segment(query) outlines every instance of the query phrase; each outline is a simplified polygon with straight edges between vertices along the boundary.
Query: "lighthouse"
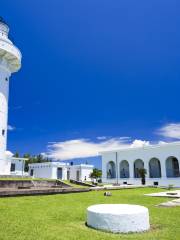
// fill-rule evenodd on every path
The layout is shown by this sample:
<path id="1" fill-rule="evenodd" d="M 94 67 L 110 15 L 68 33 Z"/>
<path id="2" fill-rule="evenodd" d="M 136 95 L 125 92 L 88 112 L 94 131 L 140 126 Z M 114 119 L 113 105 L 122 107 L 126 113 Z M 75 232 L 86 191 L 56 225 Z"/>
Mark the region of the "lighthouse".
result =
<path id="1" fill-rule="evenodd" d="M 5 21 L 0 17 L 0 175 L 6 175 L 10 174 L 10 163 L 5 154 L 7 145 L 7 134 L 8 112 L 8 105 L 9 85 L 10 77 L 12 73 L 16 72 L 20 69 L 21 65 L 21 54 L 19 50 L 12 42 L 9 38 L 8 36 L 9 32 L 9 28 Z"/>

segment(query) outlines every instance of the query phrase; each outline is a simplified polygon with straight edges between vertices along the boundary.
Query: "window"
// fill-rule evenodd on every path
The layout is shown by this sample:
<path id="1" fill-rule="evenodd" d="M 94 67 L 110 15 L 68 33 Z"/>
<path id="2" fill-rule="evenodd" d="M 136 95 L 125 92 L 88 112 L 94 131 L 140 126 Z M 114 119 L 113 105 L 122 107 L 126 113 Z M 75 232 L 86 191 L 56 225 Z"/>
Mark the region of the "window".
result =
<path id="1" fill-rule="evenodd" d="M 158 182 L 154 182 L 154 186 L 158 186 Z"/>
<path id="2" fill-rule="evenodd" d="M 109 161 L 107 165 L 107 178 L 112 179 L 112 178 L 116 178 L 116 166 L 114 162 L 113 161 Z"/>
<path id="3" fill-rule="evenodd" d="M 13 172 L 15 171 L 15 163 L 11 163 L 11 167 L 10 171 Z"/>
<path id="4" fill-rule="evenodd" d="M 3 128 L 2 130 L 2 136 L 6 135 L 5 134 L 5 130 Z"/>

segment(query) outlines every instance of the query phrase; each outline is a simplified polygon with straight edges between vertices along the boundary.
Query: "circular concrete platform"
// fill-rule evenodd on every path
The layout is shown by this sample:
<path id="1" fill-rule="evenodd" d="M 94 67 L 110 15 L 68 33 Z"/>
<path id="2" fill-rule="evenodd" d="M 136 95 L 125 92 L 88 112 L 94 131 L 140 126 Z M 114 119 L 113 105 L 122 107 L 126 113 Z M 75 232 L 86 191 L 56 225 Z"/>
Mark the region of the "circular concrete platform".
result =
<path id="1" fill-rule="evenodd" d="M 142 206 L 137 205 L 121 204 L 101 204 L 99 205 L 93 205 L 87 208 L 87 225 L 93 228 L 97 229 L 116 233 L 120 233 L 139 232 L 146 231 L 150 228 L 149 219 L 149 213 L 148 209 Z"/>

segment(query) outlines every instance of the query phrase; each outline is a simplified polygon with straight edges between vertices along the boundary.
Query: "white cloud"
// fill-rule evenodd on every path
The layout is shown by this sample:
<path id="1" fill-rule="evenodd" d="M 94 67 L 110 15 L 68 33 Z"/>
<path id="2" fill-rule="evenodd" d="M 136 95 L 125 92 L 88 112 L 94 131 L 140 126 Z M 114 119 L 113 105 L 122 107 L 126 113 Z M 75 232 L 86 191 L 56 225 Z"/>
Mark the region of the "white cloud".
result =
<path id="1" fill-rule="evenodd" d="M 135 139 L 137 140 L 134 140 L 130 147 L 135 148 L 133 147 L 138 147 L 149 146 L 150 144 L 150 142 L 149 141 L 145 141 L 139 140 Z"/>
<path id="2" fill-rule="evenodd" d="M 113 137 L 107 136 L 99 136 L 95 139 L 102 140 L 110 139 Z M 126 141 L 124 140 L 128 141 L 132 138 L 125 136 L 121 137 L 118 137 L 119 140 L 123 140 Z"/>
<path id="3" fill-rule="evenodd" d="M 161 141 L 159 141 L 158 144 L 161 145 L 167 144 L 167 142 Z"/>
<path id="4" fill-rule="evenodd" d="M 99 152 L 104 151 L 109 151 L 114 150 L 131 147 L 140 147 L 145 145 L 149 145 L 149 142 L 138 140 L 136 140 L 131 144 L 127 141 L 131 138 L 123 137 L 124 138 L 118 137 L 120 138 L 111 138 L 107 140 L 103 140 L 96 142 L 91 141 L 88 139 L 78 139 L 70 140 L 62 142 L 51 143 L 49 144 L 47 153 L 43 154 L 45 156 L 51 158 L 55 160 L 67 160 L 75 158 L 81 158 L 97 156 Z"/>
<path id="5" fill-rule="evenodd" d="M 7 127 L 8 131 L 14 131 L 16 128 L 14 126 L 8 125 L 8 129 Z"/>
<path id="6" fill-rule="evenodd" d="M 157 134 L 162 136 L 176 139 L 180 139 L 180 123 L 171 123 L 169 124 L 168 124 L 162 127 L 156 131 Z"/>

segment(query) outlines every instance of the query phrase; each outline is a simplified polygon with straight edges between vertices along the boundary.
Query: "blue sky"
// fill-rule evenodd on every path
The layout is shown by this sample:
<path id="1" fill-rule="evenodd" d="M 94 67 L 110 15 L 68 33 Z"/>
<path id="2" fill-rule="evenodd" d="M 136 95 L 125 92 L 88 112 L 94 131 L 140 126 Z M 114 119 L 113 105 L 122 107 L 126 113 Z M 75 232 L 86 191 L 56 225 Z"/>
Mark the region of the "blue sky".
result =
<path id="1" fill-rule="evenodd" d="M 40 0 L 36 1 L 24 0 L 13 1 L 9 0 L 1 0 L 1 10 L 0 15 L 4 17 L 11 29 L 10 33 L 22 53 L 22 67 L 21 71 L 13 75 L 10 83 L 9 124 L 15 128 L 8 132 L 8 149 L 15 152 L 35 154 L 55 149 L 58 154 L 74 151 L 74 156 L 79 157 L 72 141 L 78 141 L 78 149 L 86 149 L 86 143 L 90 144 L 88 148 L 106 146 L 130 144 L 136 139 L 150 142 L 165 141 L 172 141 L 180 139 L 180 110 L 179 105 L 180 79 L 180 16 L 178 10 L 179 5 L 178 1 L 156 0 L 149 1 L 139 0 L 112 0 L 60 0 Z"/>

